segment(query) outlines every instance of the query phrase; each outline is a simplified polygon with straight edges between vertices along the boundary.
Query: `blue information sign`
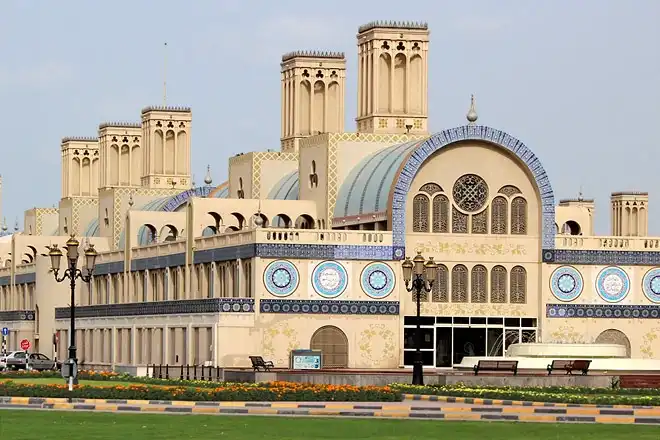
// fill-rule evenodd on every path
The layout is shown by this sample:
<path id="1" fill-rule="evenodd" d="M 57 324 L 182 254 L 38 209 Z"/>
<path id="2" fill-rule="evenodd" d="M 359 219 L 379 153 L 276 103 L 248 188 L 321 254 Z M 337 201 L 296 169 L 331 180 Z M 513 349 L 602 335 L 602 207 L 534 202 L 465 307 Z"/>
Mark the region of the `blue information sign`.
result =
<path id="1" fill-rule="evenodd" d="M 9 334 L 9 329 L 7 327 L 3 327 L 5 328 L 2 328 L 2 336 L 8 336 Z"/>

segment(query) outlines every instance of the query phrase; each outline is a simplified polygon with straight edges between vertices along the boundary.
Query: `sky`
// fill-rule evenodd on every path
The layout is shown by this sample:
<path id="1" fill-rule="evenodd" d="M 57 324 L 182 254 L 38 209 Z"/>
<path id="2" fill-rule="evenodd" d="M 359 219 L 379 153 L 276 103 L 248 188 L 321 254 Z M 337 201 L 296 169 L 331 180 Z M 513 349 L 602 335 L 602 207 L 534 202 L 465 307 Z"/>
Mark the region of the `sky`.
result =
<path id="1" fill-rule="evenodd" d="M 480 123 L 505 131 L 526 143 L 541 160 L 552 181 L 556 199 L 578 196 L 596 199 L 596 234 L 610 235 L 609 194 L 614 191 L 633 190 L 650 192 L 650 235 L 660 235 L 660 174 L 656 171 L 660 162 L 660 0 L 534 0 L 418 0 L 411 2 L 384 0 L 335 0 L 331 2 L 232 0 L 115 0 L 108 2 L 81 0 L 1 0 L 0 5 L 0 120 L 5 122 L 0 139 L 3 213 L 11 227 L 31 207 L 50 207 L 60 201 L 60 139 L 66 136 L 96 136 L 101 121 L 139 121 L 142 107 L 163 104 L 164 42 L 168 44 L 167 63 L 168 105 L 190 106 L 193 110 L 192 165 L 198 184 L 210 164 L 215 184 L 227 179 L 227 158 L 239 152 L 279 149 L 280 125 L 280 56 L 288 51 L 309 49 L 344 51 L 347 57 L 346 131 L 355 131 L 357 67 L 356 33 L 359 25 L 375 20 L 407 20 L 428 22 L 431 33 L 429 61 L 429 127 L 434 132 L 464 124 L 471 94 L 475 94 Z"/>

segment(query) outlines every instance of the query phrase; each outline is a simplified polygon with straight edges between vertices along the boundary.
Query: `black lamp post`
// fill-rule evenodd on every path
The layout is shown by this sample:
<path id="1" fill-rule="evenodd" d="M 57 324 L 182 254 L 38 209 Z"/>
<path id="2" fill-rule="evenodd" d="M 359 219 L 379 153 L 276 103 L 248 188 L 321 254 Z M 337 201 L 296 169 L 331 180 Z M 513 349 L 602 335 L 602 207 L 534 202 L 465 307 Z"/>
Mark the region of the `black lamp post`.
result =
<path id="1" fill-rule="evenodd" d="M 63 367 L 63 376 L 68 378 L 69 385 L 69 389 L 72 390 L 74 382 L 77 382 L 76 330 L 75 327 L 75 293 L 76 279 L 80 278 L 84 282 L 88 283 L 91 281 L 97 255 L 98 255 L 92 244 L 84 251 L 86 273 L 77 268 L 77 264 L 79 256 L 79 247 L 80 243 L 73 234 L 66 243 L 67 257 L 67 267 L 61 277 L 59 277 L 61 258 L 63 254 L 62 250 L 55 244 L 49 248 L 49 255 L 51 259 L 51 267 L 56 281 L 61 282 L 68 278 L 70 282 L 70 337 L 69 356 L 65 364 L 66 371 Z"/>
<path id="2" fill-rule="evenodd" d="M 416 349 L 413 364 L 413 376 L 412 381 L 413 385 L 424 385 L 423 372 L 423 360 L 421 351 L 422 339 L 420 319 L 421 311 L 421 292 L 431 292 L 434 281 L 436 279 L 438 266 L 431 256 L 427 261 L 419 251 L 412 261 L 407 256 L 402 264 L 403 274 L 406 290 L 409 292 L 413 292 L 416 300 L 416 324 L 415 343 Z"/>

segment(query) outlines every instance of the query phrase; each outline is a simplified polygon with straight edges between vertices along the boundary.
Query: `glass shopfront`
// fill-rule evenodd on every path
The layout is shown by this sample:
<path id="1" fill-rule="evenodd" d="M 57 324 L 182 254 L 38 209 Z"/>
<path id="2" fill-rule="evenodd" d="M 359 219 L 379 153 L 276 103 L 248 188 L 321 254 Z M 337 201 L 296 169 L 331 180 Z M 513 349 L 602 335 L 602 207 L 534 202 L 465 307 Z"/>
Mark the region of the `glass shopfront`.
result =
<path id="1" fill-rule="evenodd" d="M 450 368 L 461 363 L 464 357 L 502 357 L 511 344 L 536 342 L 537 324 L 537 318 L 503 317 L 421 317 L 420 322 L 422 334 L 422 351 L 424 366 L 442 368 Z M 404 321 L 404 366 L 412 366 L 416 347 L 415 343 L 416 317 L 405 316 Z"/>

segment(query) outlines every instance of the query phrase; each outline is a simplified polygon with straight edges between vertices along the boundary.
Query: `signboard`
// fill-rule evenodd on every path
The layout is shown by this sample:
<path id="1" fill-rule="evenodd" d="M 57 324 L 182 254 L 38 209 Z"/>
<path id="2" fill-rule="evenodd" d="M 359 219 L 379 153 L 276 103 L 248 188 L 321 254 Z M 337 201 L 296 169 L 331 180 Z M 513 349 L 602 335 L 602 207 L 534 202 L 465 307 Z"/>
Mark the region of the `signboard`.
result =
<path id="1" fill-rule="evenodd" d="M 322 355 L 321 351 L 309 350 L 293 350 L 291 353 L 291 369 L 298 370 L 320 370 L 322 367 Z"/>
<path id="2" fill-rule="evenodd" d="M 3 327 L 1 332 L 2 336 L 6 336 L 5 337 L 9 335 L 9 329 L 7 327 Z"/>
<path id="3" fill-rule="evenodd" d="M 30 341 L 26 339 L 22 339 L 20 343 L 20 348 L 25 351 L 29 350 L 31 346 Z"/>

